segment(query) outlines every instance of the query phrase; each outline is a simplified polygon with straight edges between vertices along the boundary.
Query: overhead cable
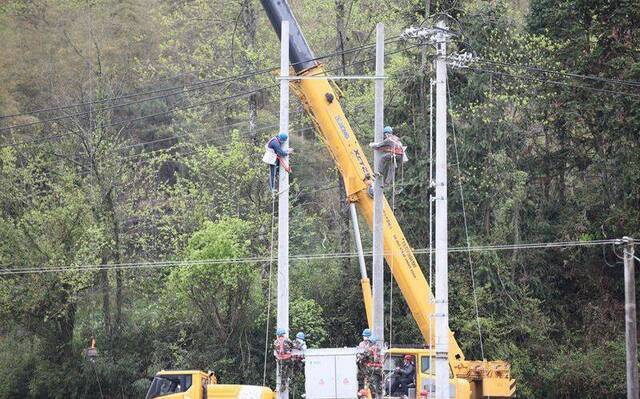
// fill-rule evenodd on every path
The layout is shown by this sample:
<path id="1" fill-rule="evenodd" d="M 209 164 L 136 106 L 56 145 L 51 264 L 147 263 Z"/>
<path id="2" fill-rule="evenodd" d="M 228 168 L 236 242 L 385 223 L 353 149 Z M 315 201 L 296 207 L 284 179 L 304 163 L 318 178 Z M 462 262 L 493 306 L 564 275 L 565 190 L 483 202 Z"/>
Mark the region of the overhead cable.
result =
<path id="1" fill-rule="evenodd" d="M 117 126 L 124 126 L 140 120 L 163 115 L 171 113 L 177 110 L 181 110 L 190 109 L 196 107 L 238 98 L 245 97 L 258 92 L 279 86 L 279 83 L 269 85 L 260 87 L 259 88 L 212 100 L 186 106 L 175 107 L 169 110 L 163 111 L 157 113 L 145 115 L 135 118 L 112 123 L 100 126 L 103 128 Z M 69 131 L 65 133 L 36 138 L 15 143 L 0 145 L 0 148 L 21 146 L 22 145 L 36 143 L 40 141 L 47 141 L 53 139 L 66 137 L 76 133 L 82 132 L 78 129 L 77 130 Z M 356 61 L 344 66 L 348 67 L 374 60 L 374 57 L 360 61 Z M 403 47 L 398 50 L 387 53 L 389 55 L 404 51 L 417 45 Z M 328 70 L 311 76 L 319 76 L 326 73 L 341 69 L 341 67 Z"/>
<path id="2" fill-rule="evenodd" d="M 539 67 L 512 63 L 494 61 L 482 58 L 472 58 L 472 62 L 477 62 L 494 65 L 509 67 L 513 67 L 546 74 L 552 74 L 580 79 L 600 82 L 612 84 L 617 84 L 635 87 L 640 87 L 640 81 L 617 79 L 591 75 L 586 75 L 547 69 Z"/>
<path id="3" fill-rule="evenodd" d="M 260 263 L 269 261 L 271 257 L 265 256 L 199 260 L 185 260 L 150 262 L 134 262 L 107 264 L 96 264 L 69 266 L 38 267 L 17 269 L 11 269 L 6 266 L 0 270 L 0 276 L 7 275 L 58 272 L 69 272 L 120 269 L 153 268 L 186 266 L 232 264 Z M 475 246 L 449 247 L 448 253 L 457 253 L 469 251 L 476 252 L 488 252 L 521 249 L 540 249 L 586 247 L 592 247 L 606 245 L 621 245 L 625 242 L 620 239 L 605 239 L 601 240 L 575 241 L 542 242 Z M 335 259 L 352 258 L 360 255 L 356 253 L 320 253 L 289 256 L 291 261 L 301 261 Z M 411 251 L 415 254 L 426 254 L 434 250 L 427 248 L 421 248 Z M 373 256 L 370 250 L 363 254 L 368 257 Z M 390 255 L 393 253 L 385 251 L 383 255 Z"/>
<path id="4" fill-rule="evenodd" d="M 541 78 L 537 78 L 530 76 L 517 75 L 495 70 L 491 70 L 475 67 L 468 66 L 460 69 L 462 70 L 467 70 L 476 73 L 486 73 L 509 77 L 523 80 L 534 81 L 546 84 L 551 84 L 565 86 L 573 88 L 582 89 L 622 96 L 633 97 L 640 98 L 640 94 L 614 90 L 593 87 L 593 86 L 580 85 L 554 80 Z"/>
<path id="5" fill-rule="evenodd" d="M 130 93 L 122 96 L 108 98 L 86 102 L 35 110 L 27 112 L 5 115 L 0 115 L 0 119 L 13 118 L 13 117 L 26 116 L 42 113 L 97 104 L 153 94 L 161 93 L 169 91 L 176 91 L 174 93 L 138 100 L 127 103 L 114 105 L 102 108 L 100 110 L 112 109 L 171 96 L 205 88 L 235 80 L 249 78 L 279 70 L 279 66 L 276 66 L 227 77 L 204 80 L 199 81 L 195 83 L 141 92 Z M 302 63 L 321 60 L 351 53 L 374 47 L 376 43 L 370 43 L 345 50 L 316 57 L 310 60 L 301 61 L 290 64 L 293 66 Z M 41 123 L 88 114 L 93 111 L 87 111 L 51 119 L 1 128 L 0 131 L 17 128 L 30 126 Z M 399 41 L 399 35 L 388 39 L 384 42 L 388 44 Z"/>

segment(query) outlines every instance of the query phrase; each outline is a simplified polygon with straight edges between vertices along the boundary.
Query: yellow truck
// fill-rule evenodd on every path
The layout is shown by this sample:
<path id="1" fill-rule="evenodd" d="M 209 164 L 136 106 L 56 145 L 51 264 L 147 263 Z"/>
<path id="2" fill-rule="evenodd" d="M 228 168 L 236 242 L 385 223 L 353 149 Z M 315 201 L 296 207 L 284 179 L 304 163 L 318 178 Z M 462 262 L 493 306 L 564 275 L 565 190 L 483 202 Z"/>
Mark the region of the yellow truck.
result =
<path id="1" fill-rule="evenodd" d="M 267 387 L 248 385 L 240 385 L 218 384 L 216 378 L 212 375 L 199 370 L 182 370 L 178 371 L 161 371 L 156 374 L 146 395 L 145 399 L 150 399 L 162 397 L 164 399 L 236 399 L 240 398 L 255 399 L 275 399 L 275 393 Z"/>

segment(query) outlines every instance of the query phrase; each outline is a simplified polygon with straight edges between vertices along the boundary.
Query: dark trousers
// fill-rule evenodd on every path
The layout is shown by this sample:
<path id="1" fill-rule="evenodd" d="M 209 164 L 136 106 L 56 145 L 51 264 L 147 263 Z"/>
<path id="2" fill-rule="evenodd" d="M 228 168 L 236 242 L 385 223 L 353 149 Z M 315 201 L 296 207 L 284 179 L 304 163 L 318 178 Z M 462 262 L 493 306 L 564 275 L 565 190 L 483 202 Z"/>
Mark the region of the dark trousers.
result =
<path id="1" fill-rule="evenodd" d="M 400 388 L 400 392 L 404 395 L 408 395 L 408 385 L 412 383 L 413 381 L 408 379 L 402 378 L 395 378 L 391 385 L 390 389 L 389 390 L 389 394 L 392 395 Z"/>
<path id="2" fill-rule="evenodd" d="M 382 174 L 384 179 L 384 186 L 388 186 L 392 185 L 395 179 L 395 175 L 397 167 L 401 165 L 403 157 L 402 155 L 398 155 L 391 153 L 384 153 L 380 160 L 380 165 L 379 170 Z"/>
<path id="3" fill-rule="evenodd" d="M 270 188 L 272 191 L 276 191 L 276 180 L 279 173 L 279 160 L 277 160 L 275 165 L 269 165 L 270 168 L 269 181 Z"/>

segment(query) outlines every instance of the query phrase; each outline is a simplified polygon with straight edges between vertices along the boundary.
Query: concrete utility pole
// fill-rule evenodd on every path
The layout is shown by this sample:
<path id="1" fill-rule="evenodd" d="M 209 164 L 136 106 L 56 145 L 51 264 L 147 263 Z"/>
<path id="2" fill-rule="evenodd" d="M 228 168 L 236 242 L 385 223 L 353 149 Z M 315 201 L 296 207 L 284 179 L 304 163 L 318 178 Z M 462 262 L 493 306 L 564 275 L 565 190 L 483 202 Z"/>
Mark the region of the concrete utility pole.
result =
<path id="1" fill-rule="evenodd" d="M 374 150 L 374 172 L 375 176 L 374 185 L 373 239 L 373 333 L 376 338 L 376 342 L 382 347 L 384 343 L 384 270 L 383 214 L 383 206 L 384 200 L 382 186 L 383 182 L 381 166 L 381 159 L 383 154 L 379 151 Z M 384 26 L 381 22 L 376 27 L 376 62 L 374 138 L 375 143 L 383 141 L 384 87 Z"/>
<path id="2" fill-rule="evenodd" d="M 629 237 L 623 237 L 623 242 L 625 242 L 624 257 L 624 273 L 625 295 L 625 326 L 626 348 L 627 399 L 639 399 L 638 357 L 637 352 L 637 337 L 635 284 L 634 247 L 634 239 Z"/>
<path id="3" fill-rule="evenodd" d="M 278 215 L 278 252 L 277 317 L 277 327 L 289 332 L 289 174 L 281 164 L 279 172 Z M 280 132 L 289 133 L 289 82 L 288 78 L 289 74 L 289 21 L 282 21 L 281 30 L 281 69 L 280 92 L 280 119 L 279 124 Z M 281 371 L 278 366 L 277 373 L 277 399 L 289 399 L 289 390 L 280 391 L 280 380 Z M 289 139 L 282 146 L 286 152 L 289 147 Z M 284 159 L 288 164 L 288 156 Z"/>
<path id="4" fill-rule="evenodd" d="M 436 399 L 449 399 L 449 363 L 448 359 L 449 345 L 448 300 L 448 246 L 447 203 L 447 84 L 446 48 L 447 44 L 446 25 L 441 21 L 436 24 L 438 30 L 434 37 L 437 51 L 436 67 L 436 166 L 435 181 L 436 185 L 435 246 L 436 284 L 435 290 L 436 312 L 436 340 L 435 344 L 436 356 L 435 362 L 436 380 Z"/>
<path id="5" fill-rule="evenodd" d="M 373 224 L 373 332 L 380 350 L 384 345 L 384 269 L 383 208 L 384 200 L 382 187 L 383 181 L 381 163 L 382 153 L 374 149 L 374 201 Z M 384 26 L 381 22 L 376 27 L 376 65 L 375 98 L 374 141 L 379 142 L 383 141 L 384 105 Z M 382 398 L 382 392 L 375 392 L 375 398 Z"/>

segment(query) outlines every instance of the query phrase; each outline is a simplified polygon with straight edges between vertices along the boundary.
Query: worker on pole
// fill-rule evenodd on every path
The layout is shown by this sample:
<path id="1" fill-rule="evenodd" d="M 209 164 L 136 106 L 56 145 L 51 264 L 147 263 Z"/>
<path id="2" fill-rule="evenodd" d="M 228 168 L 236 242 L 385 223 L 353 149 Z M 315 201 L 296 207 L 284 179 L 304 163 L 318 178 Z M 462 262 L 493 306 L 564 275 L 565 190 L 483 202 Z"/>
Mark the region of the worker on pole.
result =
<path id="1" fill-rule="evenodd" d="M 368 387 L 373 397 L 377 394 L 382 394 L 382 364 L 383 362 L 380 349 L 376 343 L 375 335 L 373 337 L 371 330 L 367 328 L 363 330 L 362 335 L 363 339 L 358 346 L 358 352 L 356 357 L 358 368 L 358 379 L 366 389 Z"/>
<path id="2" fill-rule="evenodd" d="M 293 344 L 287 336 L 286 330 L 279 328 L 275 331 L 277 336 L 273 343 L 274 355 L 280 370 L 280 391 L 282 392 L 286 391 L 287 387 L 289 386 L 289 382 L 293 372 L 293 367 L 292 352 Z"/>
<path id="3" fill-rule="evenodd" d="M 294 371 L 295 375 L 300 374 L 304 371 L 304 365 L 305 357 L 304 352 L 308 348 L 305 339 L 305 333 L 301 331 L 296 334 L 296 339 L 292 342 L 293 354 L 292 358 Z"/>
<path id="4" fill-rule="evenodd" d="M 301 331 L 296 334 L 296 338 L 293 342 L 293 348 L 298 350 L 303 351 L 307 349 L 307 345 L 305 339 L 305 335 L 303 331 Z"/>
<path id="5" fill-rule="evenodd" d="M 285 159 L 288 155 L 294 153 L 292 148 L 285 150 L 282 146 L 288 139 L 288 134 L 285 132 L 281 132 L 270 139 L 265 145 L 265 152 L 263 156 L 263 162 L 269 164 L 270 169 L 269 182 L 270 188 L 273 194 L 278 192 L 276 185 L 276 180 L 279 173 L 280 164 L 287 172 L 291 172 L 291 169 Z"/>
<path id="6" fill-rule="evenodd" d="M 399 165 L 408 160 L 405 154 L 406 147 L 403 147 L 402 143 L 398 137 L 393 134 L 393 130 L 391 126 L 387 126 L 383 128 L 384 137 L 383 141 L 376 143 L 370 143 L 370 147 L 374 148 L 375 150 L 384 152 L 384 154 L 380 160 L 379 170 L 382 171 L 383 179 L 383 187 L 386 186 L 391 185 L 395 179 L 395 172 Z"/>

